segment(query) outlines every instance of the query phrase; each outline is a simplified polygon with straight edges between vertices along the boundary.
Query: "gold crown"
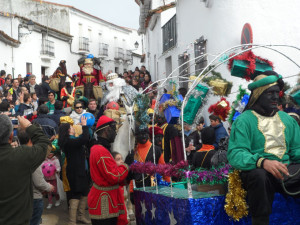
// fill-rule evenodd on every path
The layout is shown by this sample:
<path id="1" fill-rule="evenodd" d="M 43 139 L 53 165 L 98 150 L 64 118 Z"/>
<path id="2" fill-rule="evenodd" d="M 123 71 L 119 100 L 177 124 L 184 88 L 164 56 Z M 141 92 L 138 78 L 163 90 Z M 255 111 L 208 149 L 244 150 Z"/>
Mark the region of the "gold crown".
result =
<path id="1" fill-rule="evenodd" d="M 117 73 L 111 73 L 107 76 L 107 80 L 112 80 L 119 77 Z"/>
<path id="2" fill-rule="evenodd" d="M 86 58 L 84 62 L 84 64 L 93 64 L 93 60 L 90 58 Z"/>

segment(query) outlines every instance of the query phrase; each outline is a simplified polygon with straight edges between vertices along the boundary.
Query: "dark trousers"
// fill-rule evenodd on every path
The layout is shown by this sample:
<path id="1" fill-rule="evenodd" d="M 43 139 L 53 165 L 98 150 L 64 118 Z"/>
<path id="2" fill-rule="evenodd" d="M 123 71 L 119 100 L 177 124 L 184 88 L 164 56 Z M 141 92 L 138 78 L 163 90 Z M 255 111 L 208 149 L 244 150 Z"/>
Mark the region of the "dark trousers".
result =
<path id="1" fill-rule="evenodd" d="M 101 220 L 91 219 L 92 223 L 92 225 L 117 225 L 118 217 L 113 217 L 115 218 L 103 219 Z"/>
<path id="2" fill-rule="evenodd" d="M 272 212 L 272 205 L 274 198 L 275 192 L 278 192 L 284 195 L 289 195 L 285 193 L 281 184 L 281 180 L 276 179 L 272 174 L 263 169 L 256 169 L 249 171 L 244 171 L 240 174 L 244 187 L 247 192 L 248 198 L 249 210 L 253 217 L 268 217 Z M 294 193 L 300 190 L 300 173 L 296 176 L 291 178 L 289 177 L 285 177 L 284 184 L 288 192 Z M 296 173 L 300 168 L 300 164 L 292 164 L 288 166 L 289 174 L 292 175 Z M 293 197 L 299 198 L 300 196 L 299 194 Z"/>
<path id="3" fill-rule="evenodd" d="M 30 221 L 30 225 L 39 225 L 40 223 L 41 218 L 43 211 L 44 203 L 42 198 L 40 199 L 34 199 L 33 202 L 33 213 Z"/>

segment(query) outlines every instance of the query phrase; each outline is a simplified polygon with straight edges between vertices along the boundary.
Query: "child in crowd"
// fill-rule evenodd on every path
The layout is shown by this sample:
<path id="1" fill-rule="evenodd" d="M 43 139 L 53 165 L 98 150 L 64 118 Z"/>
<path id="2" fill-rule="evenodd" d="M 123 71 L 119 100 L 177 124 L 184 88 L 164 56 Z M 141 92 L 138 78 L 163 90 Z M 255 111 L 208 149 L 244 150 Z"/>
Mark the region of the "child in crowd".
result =
<path id="1" fill-rule="evenodd" d="M 37 111 L 38 105 L 38 98 L 36 93 L 31 93 L 32 103 L 34 110 L 35 111 Z"/>
<path id="2" fill-rule="evenodd" d="M 54 172 L 54 175 L 50 176 L 45 176 L 46 181 L 48 182 L 55 187 L 55 191 L 51 193 L 48 193 L 48 204 L 47 209 L 51 209 L 53 205 L 52 200 L 53 195 L 55 196 L 56 200 L 55 207 L 56 205 L 56 207 L 60 205 L 60 199 L 59 195 L 57 191 L 57 184 L 56 175 Z M 58 158 L 52 153 L 50 153 L 47 157 L 43 164 L 43 165 L 46 163 L 51 163 L 55 168 L 57 173 L 59 174 L 61 170 L 60 164 Z M 42 167 L 43 169 L 43 166 Z"/>
<path id="3" fill-rule="evenodd" d="M 124 209 L 121 209 L 126 213 L 119 215 L 118 220 L 118 221 L 117 225 L 126 225 L 128 224 L 127 213 L 126 205 L 125 205 L 124 204 Z M 113 152 L 111 153 L 118 166 L 124 163 L 124 161 L 121 154 L 117 152 Z M 124 199 L 124 186 L 120 186 L 119 188 L 120 196 Z M 126 200 L 125 202 L 124 200 L 125 203 L 126 204 Z"/>

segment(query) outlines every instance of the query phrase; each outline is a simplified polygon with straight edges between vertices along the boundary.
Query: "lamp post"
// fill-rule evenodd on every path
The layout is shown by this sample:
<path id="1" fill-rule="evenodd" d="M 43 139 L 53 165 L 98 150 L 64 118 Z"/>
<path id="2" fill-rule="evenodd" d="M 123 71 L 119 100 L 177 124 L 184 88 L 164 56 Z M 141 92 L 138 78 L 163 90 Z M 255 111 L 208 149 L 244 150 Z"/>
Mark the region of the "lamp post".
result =
<path id="1" fill-rule="evenodd" d="M 31 34 L 34 28 L 34 22 L 31 20 L 29 20 L 26 25 L 27 25 L 27 28 L 29 32 L 24 33 L 20 32 L 21 28 L 23 28 L 23 24 L 19 24 L 18 29 L 18 37 L 20 41 L 20 38 L 25 36 Z"/>

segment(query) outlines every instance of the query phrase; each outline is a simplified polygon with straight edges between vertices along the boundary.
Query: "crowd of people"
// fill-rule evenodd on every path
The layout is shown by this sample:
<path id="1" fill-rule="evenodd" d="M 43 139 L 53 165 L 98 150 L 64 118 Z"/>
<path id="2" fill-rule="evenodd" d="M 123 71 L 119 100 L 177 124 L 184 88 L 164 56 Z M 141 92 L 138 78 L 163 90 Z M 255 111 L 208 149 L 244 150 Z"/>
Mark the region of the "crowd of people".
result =
<path id="1" fill-rule="evenodd" d="M 111 149 L 117 133 L 117 129 L 121 124 L 104 113 L 108 109 L 119 110 L 123 102 L 114 102 L 114 107 L 110 108 L 107 104 L 101 104 L 101 99 L 86 99 L 71 80 L 66 79 L 65 87 L 58 93 L 50 88 L 51 77 L 43 76 L 41 85 L 37 83 L 35 75 L 13 77 L 2 70 L 0 80 L 1 89 L 0 118 L 0 177 L 1 181 L 0 192 L 0 224 L 28 224 L 35 225 L 40 223 L 43 210 L 44 196 L 48 198 L 47 211 L 53 207 L 53 196 L 56 200 L 54 206 L 59 208 L 61 201 L 57 183 L 62 181 L 69 209 L 69 225 L 75 225 L 77 221 L 87 224 L 129 224 L 123 186 L 129 183 L 130 203 L 135 204 L 133 192 L 134 187 L 152 186 L 151 176 L 132 173 L 128 167 L 135 161 L 144 163 L 150 161 L 157 164 L 176 163 L 184 159 L 183 153 L 186 152 L 188 161 L 192 168 L 208 169 L 221 163 L 230 163 L 236 168 L 242 170 L 241 176 L 250 197 L 249 205 L 253 218 L 253 224 L 268 224 L 268 218 L 270 214 L 275 191 L 281 191 L 278 181 L 288 175 L 290 167 L 295 171 L 299 164 L 289 167 L 284 163 L 298 163 L 299 159 L 300 137 L 299 126 L 293 118 L 283 112 L 278 112 L 278 97 L 282 84 L 276 73 L 260 78 L 265 80 L 252 87 L 251 104 L 234 124 L 230 135 L 231 128 L 226 130 L 219 116 L 213 114 L 209 116 L 210 123 L 206 122 L 203 117 L 193 126 L 185 123 L 182 131 L 175 124 L 168 124 L 163 112 L 154 115 L 154 128 L 150 120 L 147 128 L 136 128 L 135 133 L 136 142 L 133 150 L 124 160 L 117 149 Z M 129 70 L 118 76 L 137 91 L 146 93 L 151 100 L 147 113 L 152 118 L 154 113 L 153 102 L 157 95 L 156 85 L 152 84 L 150 73 L 142 66 L 133 72 Z M 228 151 L 221 161 L 213 158 L 219 150 L 227 151 L 224 146 L 228 147 Z M 87 112 L 92 114 L 95 119 L 94 124 L 88 124 Z M 85 217 L 87 205 L 91 221 Z M 185 97 L 186 89 L 182 88 L 178 91 Z M 184 132 L 185 149 L 183 149 L 182 132 Z M 291 187 L 295 188 L 295 183 L 288 180 Z M 259 184 L 272 182 L 272 185 L 261 185 Z M 164 177 L 165 181 L 170 181 L 170 177 Z M 274 137 L 281 140 L 274 143 Z M 274 128 L 283 130 L 281 134 Z M 73 92 L 74 102 L 70 101 Z M 151 139 L 152 131 L 156 137 Z M 298 176 L 290 179 L 298 180 Z M 155 148 L 155 158 L 152 156 Z M 259 193 L 260 199 L 255 198 Z M 275 188 L 270 188 L 274 183 Z"/>

